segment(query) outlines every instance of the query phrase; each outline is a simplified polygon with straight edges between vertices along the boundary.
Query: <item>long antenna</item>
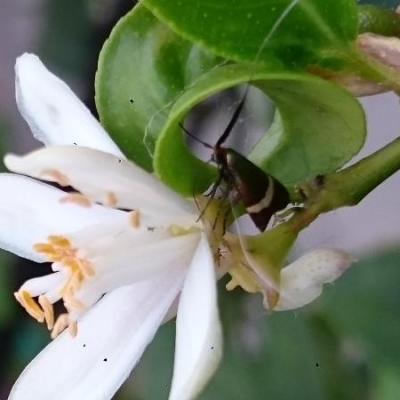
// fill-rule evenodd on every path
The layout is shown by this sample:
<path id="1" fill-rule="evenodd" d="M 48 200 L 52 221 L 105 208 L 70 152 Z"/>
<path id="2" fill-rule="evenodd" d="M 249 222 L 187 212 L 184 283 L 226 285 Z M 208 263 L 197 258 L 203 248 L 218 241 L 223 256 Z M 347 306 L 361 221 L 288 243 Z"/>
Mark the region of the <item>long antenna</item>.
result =
<path id="1" fill-rule="evenodd" d="M 217 148 L 221 146 L 226 140 L 231 132 L 237 121 L 243 108 L 249 89 L 249 85 L 247 85 L 246 88 L 245 92 L 239 104 L 231 118 L 231 119 L 223 133 L 218 140 L 215 146 L 215 148 Z"/>
<path id="2" fill-rule="evenodd" d="M 184 131 L 187 135 L 207 148 L 211 149 L 215 148 L 209 144 L 205 142 L 204 142 L 195 136 L 184 127 L 182 123 L 179 123 L 179 125 Z"/>

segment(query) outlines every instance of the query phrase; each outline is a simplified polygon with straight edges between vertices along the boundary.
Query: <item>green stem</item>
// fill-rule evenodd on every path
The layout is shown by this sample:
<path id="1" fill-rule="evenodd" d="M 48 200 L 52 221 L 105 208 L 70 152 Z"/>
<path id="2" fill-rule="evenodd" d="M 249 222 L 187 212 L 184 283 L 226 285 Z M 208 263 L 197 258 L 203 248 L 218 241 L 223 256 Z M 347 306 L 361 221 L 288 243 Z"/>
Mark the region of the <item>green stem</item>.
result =
<path id="1" fill-rule="evenodd" d="M 385 147 L 347 168 L 332 174 L 326 176 L 320 184 L 309 187 L 310 194 L 305 204 L 305 209 L 294 216 L 290 221 L 292 228 L 296 230 L 301 230 L 307 226 L 321 213 L 328 212 L 341 207 L 356 205 L 373 190 L 393 174 L 400 169 L 400 138 L 397 138 Z"/>
<path id="2" fill-rule="evenodd" d="M 339 205 L 353 205 L 357 204 L 374 189 L 380 184 L 400 169 L 400 137 L 393 141 L 378 151 L 358 162 L 352 166 L 336 173 L 331 176 L 330 181 L 336 185 L 340 184 L 342 196 Z"/>

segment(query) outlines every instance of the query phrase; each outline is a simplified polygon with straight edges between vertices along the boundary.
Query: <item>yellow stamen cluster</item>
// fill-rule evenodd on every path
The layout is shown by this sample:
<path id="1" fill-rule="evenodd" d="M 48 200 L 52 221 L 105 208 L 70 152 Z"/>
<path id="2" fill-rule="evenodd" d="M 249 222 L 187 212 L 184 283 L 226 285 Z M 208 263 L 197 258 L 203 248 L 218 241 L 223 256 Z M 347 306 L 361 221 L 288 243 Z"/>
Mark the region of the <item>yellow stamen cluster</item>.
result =
<path id="1" fill-rule="evenodd" d="M 39 243 L 34 245 L 34 249 L 39 252 L 45 254 L 48 261 L 61 263 L 65 268 L 69 269 L 69 276 L 67 281 L 60 290 L 59 294 L 63 301 L 68 312 L 73 310 L 80 311 L 84 310 L 85 306 L 75 297 L 75 294 L 85 279 L 96 274 L 90 262 L 77 256 L 78 250 L 72 246 L 71 242 L 66 238 L 62 236 L 49 236 L 48 243 Z M 71 334 L 75 336 L 77 332 L 77 326 L 76 321 L 71 320 L 68 313 L 62 314 L 55 320 L 53 304 L 49 301 L 45 295 L 38 296 L 37 303 L 28 291 L 24 290 L 20 290 L 14 294 L 18 302 L 25 308 L 28 313 L 39 322 L 46 322 L 48 329 L 52 331 L 52 338 L 58 336 L 62 331 L 68 327 Z"/>

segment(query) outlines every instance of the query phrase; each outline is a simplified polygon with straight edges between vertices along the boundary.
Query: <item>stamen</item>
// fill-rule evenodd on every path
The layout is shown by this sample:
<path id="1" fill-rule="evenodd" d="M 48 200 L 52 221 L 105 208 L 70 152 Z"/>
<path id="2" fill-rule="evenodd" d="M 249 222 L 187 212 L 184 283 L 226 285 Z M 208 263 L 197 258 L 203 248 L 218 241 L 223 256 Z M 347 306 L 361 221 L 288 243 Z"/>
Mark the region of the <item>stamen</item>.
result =
<path id="1" fill-rule="evenodd" d="M 73 249 L 69 240 L 62 236 L 54 235 L 48 236 L 49 243 L 38 243 L 33 246 L 37 252 L 44 253 L 49 261 L 53 262 L 60 261 L 67 256 L 74 255 L 76 254 L 76 249 Z"/>
<path id="2" fill-rule="evenodd" d="M 66 247 L 71 247 L 71 245 L 70 241 L 66 237 L 58 235 L 50 235 L 48 238 L 49 242 L 55 246 Z"/>
<path id="3" fill-rule="evenodd" d="M 66 296 L 70 295 L 78 289 L 83 278 L 79 271 L 75 271 L 69 278 L 60 291 L 60 295 L 63 299 Z"/>
<path id="4" fill-rule="evenodd" d="M 92 203 L 91 202 L 87 197 L 80 193 L 76 192 L 77 193 L 71 193 L 60 199 L 60 203 L 71 203 L 84 207 L 88 208 L 91 207 Z"/>
<path id="5" fill-rule="evenodd" d="M 37 303 L 36 303 L 28 292 L 24 290 L 20 290 L 22 291 L 15 292 L 14 295 L 16 299 L 25 309 L 28 313 L 30 315 L 40 323 L 44 322 L 45 317 L 45 313 L 40 308 Z"/>
<path id="6" fill-rule="evenodd" d="M 67 328 L 69 329 L 69 334 L 70 332 L 71 336 L 76 337 L 78 330 L 77 321 L 71 321 L 68 314 L 65 313 L 60 315 L 54 325 L 54 327 L 51 333 L 51 338 L 54 339 Z"/>
<path id="7" fill-rule="evenodd" d="M 135 210 L 130 213 L 130 224 L 135 228 L 141 227 L 140 226 L 140 212 L 137 210 Z"/>
<path id="8" fill-rule="evenodd" d="M 34 249 L 38 252 L 43 253 L 50 253 L 53 251 L 53 247 L 51 244 L 45 243 L 39 243 L 34 245 Z"/>
<path id="9" fill-rule="evenodd" d="M 85 310 L 85 305 L 76 298 L 75 294 L 80 288 L 84 280 L 89 277 L 93 276 L 96 272 L 91 262 L 78 256 L 78 249 L 73 247 L 71 242 L 68 238 L 58 235 L 50 235 L 47 243 L 38 243 L 34 245 L 34 249 L 39 252 L 44 254 L 48 260 L 53 261 L 53 270 L 61 271 L 66 269 L 66 280 L 62 285 L 61 289 L 57 289 L 57 298 L 62 299 L 66 308 L 68 313 L 62 314 L 54 321 L 54 309 L 48 298 L 43 295 L 38 297 L 38 301 L 42 309 L 39 306 L 31 297 L 28 292 L 18 292 L 16 295 L 18 301 L 26 308 L 29 313 L 40 322 L 46 321 L 48 329 L 52 330 L 51 337 L 55 338 L 64 330 L 68 327 L 71 335 L 75 336 L 77 333 L 77 321 L 72 322 L 69 318 L 68 312 L 75 311 L 81 312 Z"/>
<path id="10" fill-rule="evenodd" d="M 63 297 L 64 303 L 64 305 L 67 309 L 69 311 L 73 310 L 74 311 L 84 311 L 86 307 L 85 306 L 84 304 L 74 297 L 72 293 L 65 293 Z"/>
<path id="11" fill-rule="evenodd" d="M 70 321 L 68 328 L 69 328 L 69 333 L 70 333 L 72 337 L 76 337 L 77 335 L 78 330 L 77 321 Z"/>
<path id="12" fill-rule="evenodd" d="M 43 295 L 42 295 L 38 297 L 38 302 L 42 308 L 44 312 L 44 316 L 47 326 L 48 330 L 52 330 L 54 325 L 54 310 L 53 306 L 47 298 Z"/>
<path id="13" fill-rule="evenodd" d="M 69 318 L 68 314 L 64 313 L 65 314 L 61 314 L 57 319 L 54 325 L 53 329 L 51 333 L 51 338 L 54 339 L 61 333 L 69 326 Z"/>
<path id="14" fill-rule="evenodd" d="M 57 170 L 53 169 L 44 169 L 41 174 L 43 176 L 48 176 L 51 178 L 60 185 L 63 186 L 68 186 L 70 185 L 69 180 L 66 176 Z"/>
<path id="15" fill-rule="evenodd" d="M 80 270 L 81 269 L 85 276 L 94 276 L 96 272 L 95 273 L 95 269 L 92 266 L 92 265 L 89 261 L 81 259 L 78 259 L 77 261 L 79 265 Z"/>
<path id="16" fill-rule="evenodd" d="M 115 207 L 117 204 L 117 198 L 114 192 L 108 191 L 110 192 L 106 192 L 106 196 L 104 204 L 110 207 Z"/>

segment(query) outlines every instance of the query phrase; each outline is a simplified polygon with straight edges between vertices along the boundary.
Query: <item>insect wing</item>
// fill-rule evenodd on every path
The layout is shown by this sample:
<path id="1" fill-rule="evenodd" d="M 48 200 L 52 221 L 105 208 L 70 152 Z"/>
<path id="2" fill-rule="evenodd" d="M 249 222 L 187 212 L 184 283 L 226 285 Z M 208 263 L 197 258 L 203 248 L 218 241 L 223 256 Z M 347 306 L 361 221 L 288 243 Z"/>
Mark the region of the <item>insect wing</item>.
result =
<path id="1" fill-rule="evenodd" d="M 287 206 L 290 201 L 289 195 L 286 189 L 281 183 L 271 176 L 266 173 L 239 153 L 232 149 L 225 148 L 227 167 L 234 180 L 234 186 L 248 213 L 259 230 L 264 231 L 273 215 Z"/>

